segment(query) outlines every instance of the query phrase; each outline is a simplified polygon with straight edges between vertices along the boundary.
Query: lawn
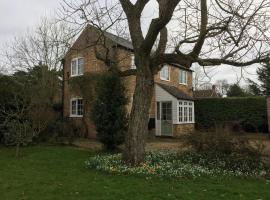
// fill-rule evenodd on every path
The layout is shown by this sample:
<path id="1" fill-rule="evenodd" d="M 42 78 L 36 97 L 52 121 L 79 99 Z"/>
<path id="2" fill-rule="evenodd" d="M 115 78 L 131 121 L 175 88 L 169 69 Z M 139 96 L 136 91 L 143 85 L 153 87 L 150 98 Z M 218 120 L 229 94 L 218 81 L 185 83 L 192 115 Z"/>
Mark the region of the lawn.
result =
<path id="1" fill-rule="evenodd" d="M 164 199 L 168 200 L 173 199 L 198 199 L 202 200 L 221 199 L 250 199 L 254 200 L 259 199 L 270 199 L 270 182 L 265 180 L 246 179 L 227 177 L 214 178 L 184 179 L 165 179 L 118 175 L 111 175 L 91 170 L 85 168 L 84 162 L 92 153 L 85 150 L 77 149 L 72 147 L 56 146 L 37 146 L 23 149 L 23 156 L 20 160 L 14 158 L 15 149 L 0 148 L 0 200 L 7 200 L 85 200 L 106 199 L 110 200 L 131 199 L 145 200 Z"/>

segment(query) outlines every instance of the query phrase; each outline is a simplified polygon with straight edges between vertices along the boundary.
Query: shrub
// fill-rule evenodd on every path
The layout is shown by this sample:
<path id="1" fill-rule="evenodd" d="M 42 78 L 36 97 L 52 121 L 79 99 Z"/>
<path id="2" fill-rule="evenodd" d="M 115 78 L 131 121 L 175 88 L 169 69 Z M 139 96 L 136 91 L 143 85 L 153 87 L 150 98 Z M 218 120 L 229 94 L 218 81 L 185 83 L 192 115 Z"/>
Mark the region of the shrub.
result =
<path id="1" fill-rule="evenodd" d="M 62 125 L 62 131 L 62 135 L 59 136 L 65 137 L 67 138 L 69 143 L 70 143 L 71 145 L 75 138 L 81 138 L 85 136 L 85 132 L 86 132 L 83 125 L 81 121 L 76 121 L 73 119 L 69 118 L 65 118 L 62 122 L 62 124 L 61 123 L 58 125 Z"/>
<path id="2" fill-rule="evenodd" d="M 262 149 L 258 148 L 252 147 L 249 141 L 246 137 L 242 137 L 229 132 L 222 130 L 215 132 L 198 132 L 188 135 L 184 139 L 185 145 L 192 147 L 193 150 L 198 153 L 201 153 L 212 156 L 213 155 L 221 155 L 221 156 L 225 155 L 238 158 L 238 156 L 243 157 L 247 156 L 252 157 L 259 160 L 262 155 Z"/>
<path id="3" fill-rule="evenodd" d="M 199 129 L 214 129 L 216 124 L 219 123 L 238 122 L 236 123 L 240 124 L 243 130 L 249 132 L 255 132 L 259 131 L 262 132 L 267 132 L 267 118 L 266 97 L 248 97 L 246 98 L 219 98 L 203 99 L 199 99 L 195 101 L 195 113 L 197 125 Z"/>
<path id="4" fill-rule="evenodd" d="M 96 97 L 93 103 L 91 110 L 91 118 L 94 122 L 96 127 L 98 139 L 102 142 L 107 150 L 115 150 L 118 144 L 123 143 L 124 139 L 124 134 L 126 130 L 127 126 L 127 116 L 126 107 L 127 101 L 125 88 L 120 77 L 112 73 L 105 73 L 101 78 L 97 85 L 96 92 Z"/>

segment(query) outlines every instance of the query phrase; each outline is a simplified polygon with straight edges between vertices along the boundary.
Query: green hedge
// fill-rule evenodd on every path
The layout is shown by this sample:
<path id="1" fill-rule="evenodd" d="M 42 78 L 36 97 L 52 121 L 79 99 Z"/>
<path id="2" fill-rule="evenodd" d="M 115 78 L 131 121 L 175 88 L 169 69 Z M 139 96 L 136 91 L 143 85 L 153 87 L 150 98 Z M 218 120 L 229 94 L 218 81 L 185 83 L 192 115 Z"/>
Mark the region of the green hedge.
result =
<path id="1" fill-rule="evenodd" d="M 199 99 L 195 101 L 195 116 L 198 129 L 211 129 L 215 128 L 215 124 L 218 124 L 228 122 L 236 122 L 240 124 L 243 130 L 249 132 L 253 132 L 257 131 L 262 132 L 267 132 L 267 116 L 266 97 L 247 97 L 245 98 L 217 98 Z"/>

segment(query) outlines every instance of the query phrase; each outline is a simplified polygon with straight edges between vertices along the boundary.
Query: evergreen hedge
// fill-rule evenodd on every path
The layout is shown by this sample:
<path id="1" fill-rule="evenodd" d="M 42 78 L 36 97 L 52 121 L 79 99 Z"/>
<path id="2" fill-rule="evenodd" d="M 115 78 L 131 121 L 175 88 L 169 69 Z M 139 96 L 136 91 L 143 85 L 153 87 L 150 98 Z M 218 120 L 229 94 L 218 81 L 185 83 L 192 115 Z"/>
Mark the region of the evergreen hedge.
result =
<path id="1" fill-rule="evenodd" d="M 239 97 L 237 98 L 215 98 L 199 99 L 195 101 L 195 114 L 197 126 L 200 129 L 214 129 L 217 123 L 218 124 L 230 122 L 235 122 L 239 123 L 244 131 L 251 132 L 267 132 L 267 114 L 266 97 Z"/>
<path id="2" fill-rule="evenodd" d="M 91 114 L 90 116 L 96 126 L 98 140 L 103 143 L 103 144 L 107 150 L 115 150 L 118 146 L 124 142 L 124 134 L 126 133 L 128 124 L 127 113 L 126 107 L 128 100 L 126 96 L 126 89 L 123 82 L 119 76 L 119 75 L 112 73 L 104 73 L 100 78 L 96 86 L 96 96 L 91 109 Z"/>

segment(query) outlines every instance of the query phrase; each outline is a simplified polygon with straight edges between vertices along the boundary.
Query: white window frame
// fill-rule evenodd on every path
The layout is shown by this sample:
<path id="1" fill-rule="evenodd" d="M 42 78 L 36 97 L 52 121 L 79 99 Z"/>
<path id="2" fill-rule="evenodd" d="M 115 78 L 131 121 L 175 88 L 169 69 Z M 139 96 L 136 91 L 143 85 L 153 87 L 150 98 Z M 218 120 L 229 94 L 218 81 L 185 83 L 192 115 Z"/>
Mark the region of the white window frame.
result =
<path id="1" fill-rule="evenodd" d="M 179 102 L 178 100 L 177 111 L 177 123 L 180 124 L 186 124 L 195 123 L 195 118 L 194 105 L 194 101 L 180 100 Z M 180 109 L 182 109 L 182 115 L 180 116 Z M 192 120 L 190 120 L 190 115 L 192 118 Z M 185 110 L 186 112 L 186 117 L 185 114 Z M 180 117 L 181 117 L 182 120 L 180 120 Z"/>
<path id="2" fill-rule="evenodd" d="M 170 81 L 170 67 L 168 65 L 164 65 L 160 71 L 160 79 L 164 81 Z M 168 77 L 164 77 L 164 72 L 163 71 L 166 67 L 168 70 Z"/>
<path id="3" fill-rule="evenodd" d="M 70 101 L 70 117 L 83 117 L 83 114 L 78 114 L 78 100 L 82 100 L 83 102 L 83 98 L 79 97 L 75 97 L 77 98 L 71 98 Z M 72 102 L 73 102 L 76 101 L 76 114 L 73 114 L 72 111 Z M 83 111 L 84 113 L 84 105 L 82 102 Z"/>
<path id="4" fill-rule="evenodd" d="M 187 71 L 183 70 L 179 70 L 179 84 L 186 85 L 187 85 L 188 80 L 188 76 L 187 78 L 188 74 Z M 182 80 L 183 76 L 182 78 L 182 73 L 186 74 L 185 75 L 185 80 Z"/>
<path id="5" fill-rule="evenodd" d="M 131 54 L 131 64 L 130 69 L 136 69 L 135 60 L 135 55 L 133 54 Z"/>
<path id="6" fill-rule="evenodd" d="M 71 61 L 71 74 L 70 72 L 71 76 L 71 77 L 80 76 L 82 76 L 84 74 L 85 62 L 84 57 L 75 57 L 77 58 L 73 58 Z M 82 59 L 83 59 L 83 68 L 81 73 L 79 73 L 79 60 Z M 76 71 L 77 72 L 73 74 L 73 69 L 72 71 L 73 67 L 72 64 L 75 60 L 76 64 L 76 67 L 75 65 Z"/>

